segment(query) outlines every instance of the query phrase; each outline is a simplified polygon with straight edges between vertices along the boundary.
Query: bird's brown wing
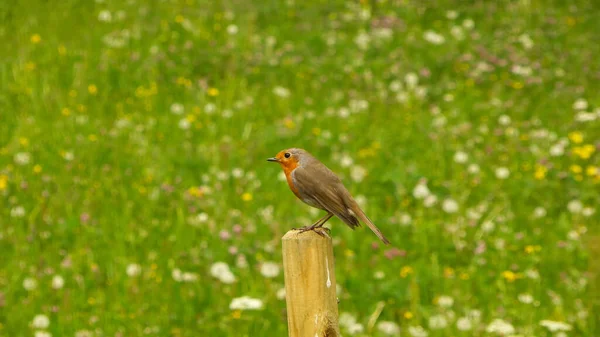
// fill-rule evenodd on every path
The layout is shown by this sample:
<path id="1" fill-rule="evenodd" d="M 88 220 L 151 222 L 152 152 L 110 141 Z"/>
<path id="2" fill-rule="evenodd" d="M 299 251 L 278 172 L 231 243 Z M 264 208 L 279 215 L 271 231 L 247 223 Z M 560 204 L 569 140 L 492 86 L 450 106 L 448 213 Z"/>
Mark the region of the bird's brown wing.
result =
<path id="1" fill-rule="evenodd" d="M 292 174 L 293 181 L 302 197 L 311 199 L 315 201 L 324 209 L 338 217 L 353 229 L 361 224 L 353 213 L 349 211 L 351 205 L 348 204 L 348 200 L 349 193 L 343 185 L 339 178 L 323 164 L 319 163 L 314 163 L 307 167 L 299 167 L 294 170 Z"/>

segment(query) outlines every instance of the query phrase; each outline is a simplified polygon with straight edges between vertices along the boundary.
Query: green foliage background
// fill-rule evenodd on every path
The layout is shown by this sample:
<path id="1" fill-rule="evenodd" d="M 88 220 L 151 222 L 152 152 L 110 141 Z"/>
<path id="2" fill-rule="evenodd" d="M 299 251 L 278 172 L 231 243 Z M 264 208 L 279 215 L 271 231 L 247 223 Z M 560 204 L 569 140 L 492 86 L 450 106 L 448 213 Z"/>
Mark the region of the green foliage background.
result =
<path id="1" fill-rule="evenodd" d="M 321 216 L 296 200 L 280 177 L 280 169 L 264 160 L 286 147 L 304 147 L 338 173 L 394 246 L 382 247 L 365 227 L 353 232 L 336 219 L 331 220 L 342 312 L 352 314 L 364 328 L 359 336 L 382 336 L 386 333 L 368 320 L 380 304 L 384 307 L 376 321 L 393 321 L 402 329 L 396 335 L 411 336 L 409 327 L 421 326 L 432 336 L 488 336 L 493 319 L 503 319 L 521 336 L 555 336 L 539 323 L 546 319 L 570 324 L 569 336 L 592 336 L 598 333 L 598 230 L 600 118 L 599 7 L 592 1 L 277 1 L 27 1 L 0 2 L 0 223 L 0 335 L 20 337 L 46 331 L 54 336 L 282 336 L 286 334 L 285 302 L 276 297 L 283 284 L 283 274 L 268 279 L 259 272 L 264 262 L 281 262 L 280 237 L 290 228 L 309 224 Z M 229 310 L 232 299 L 243 295 L 260 299 L 265 307 L 259 311 Z M 226 285 L 210 274 L 212 264 L 226 261 L 237 281 Z M 469 331 L 460 331 L 455 321 L 475 310 L 482 314 Z M 427 201 L 415 197 L 413 190 L 426 182 L 431 195 Z M 49 316 L 50 326 L 39 330 L 31 321 L 38 314 Z M 176 280 L 174 269 L 190 273 L 190 283 Z M 438 329 L 430 320 L 441 315 L 448 324 Z M 440 295 L 454 299 L 450 307 L 439 306 Z M 64 280 L 63 287 L 51 287 L 56 275 Z"/>

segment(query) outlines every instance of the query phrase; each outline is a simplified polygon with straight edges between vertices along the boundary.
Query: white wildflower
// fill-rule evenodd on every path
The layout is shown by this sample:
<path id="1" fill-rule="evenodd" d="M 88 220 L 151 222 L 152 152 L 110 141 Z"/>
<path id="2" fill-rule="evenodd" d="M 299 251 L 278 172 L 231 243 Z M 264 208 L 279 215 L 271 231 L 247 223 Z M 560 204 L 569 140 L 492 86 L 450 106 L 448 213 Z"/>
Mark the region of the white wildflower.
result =
<path id="1" fill-rule="evenodd" d="M 573 104 L 573 109 L 578 110 L 584 110 L 588 108 L 588 102 L 584 99 L 582 98 L 578 98 Z"/>
<path id="2" fill-rule="evenodd" d="M 36 280 L 33 278 L 29 277 L 24 279 L 23 284 L 22 284 L 25 290 L 29 291 L 33 290 L 37 288 L 37 280 Z"/>
<path id="3" fill-rule="evenodd" d="M 286 298 L 286 291 L 285 287 L 281 287 L 276 293 L 276 297 L 280 300 L 285 300 Z"/>
<path id="4" fill-rule="evenodd" d="M 448 323 L 446 317 L 440 314 L 436 315 L 434 315 L 429 318 L 429 326 L 430 328 L 435 330 L 439 329 L 443 329 L 447 327 Z"/>
<path id="5" fill-rule="evenodd" d="M 465 36 L 463 28 L 459 26 L 453 26 L 450 31 L 451 35 L 457 40 L 463 40 Z"/>
<path id="6" fill-rule="evenodd" d="M 501 115 L 500 117 L 499 115 L 498 122 L 499 124 L 505 126 L 509 125 L 511 122 L 511 118 L 507 115 Z"/>
<path id="7" fill-rule="evenodd" d="M 190 272 L 183 272 L 183 273 L 181 276 L 181 280 L 184 282 L 194 282 L 198 280 L 198 276 L 196 273 Z M 225 281 L 224 283 L 226 283 Z"/>
<path id="8" fill-rule="evenodd" d="M 450 198 L 448 198 L 444 200 L 442 204 L 442 209 L 447 213 L 455 213 L 459 210 L 459 206 L 457 202 L 454 200 Z"/>
<path id="9" fill-rule="evenodd" d="M 466 29 L 470 30 L 474 28 L 474 21 L 471 19 L 465 19 L 462 23 L 463 27 Z"/>
<path id="10" fill-rule="evenodd" d="M 400 328 L 397 323 L 390 321 L 382 321 L 377 324 L 377 329 L 381 332 L 388 335 L 398 335 L 400 332 Z"/>
<path id="11" fill-rule="evenodd" d="M 515 331 L 514 327 L 509 323 L 501 319 L 494 319 L 486 328 L 486 332 L 491 333 L 495 333 L 501 335 L 510 335 L 514 333 Z"/>
<path id="12" fill-rule="evenodd" d="M 567 205 L 567 209 L 570 210 L 568 211 L 574 214 L 580 214 L 583 209 L 583 205 L 581 201 L 576 199 L 575 200 L 571 200 Z"/>
<path id="13" fill-rule="evenodd" d="M 467 168 L 467 171 L 471 174 L 476 174 L 480 172 L 480 168 L 479 165 L 472 163 L 474 164 L 470 164 Z"/>
<path id="14" fill-rule="evenodd" d="M 533 303 L 534 299 L 533 296 L 527 293 L 522 293 L 518 295 L 518 300 L 522 303 L 526 304 L 530 304 Z"/>
<path id="15" fill-rule="evenodd" d="M 213 103 L 208 103 L 204 106 L 203 110 L 205 114 L 210 115 L 216 112 L 217 108 L 217 106 Z"/>
<path id="16" fill-rule="evenodd" d="M 15 206 L 17 207 L 12 208 L 10 213 L 11 215 L 11 217 L 20 218 L 25 216 L 25 211 L 24 207 L 20 206 Z"/>
<path id="17" fill-rule="evenodd" d="M 366 50 L 369 46 L 371 39 L 369 35 L 366 32 L 362 31 L 355 37 L 354 42 L 358 47 L 359 49 Z"/>
<path id="18" fill-rule="evenodd" d="M 21 166 L 29 164 L 31 160 L 31 155 L 27 152 L 19 152 L 14 155 L 14 160 L 17 165 L 21 165 Z"/>
<path id="19" fill-rule="evenodd" d="M 493 221 L 489 220 L 483 222 L 481 226 L 482 231 L 488 233 L 494 230 L 495 228 L 495 224 Z"/>
<path id="20" fill-rule="evenodd" d="M 397 80 L 393 80 L 389 85 L 389 90 L 393 92 L 398 92 L 403 89 L 401 88 L 403 87 L 402 82 L 401 82 Z"/>
<path id="21" fill-rule="evenodd" d="M 98 16 L 98 20 L 101 22 L 111 22 L 112 20 L 112 15 L 110 11 L 108 10 L 103 10 L 99 12 Z"/>
<path id="22" fill-rule="evenodd" d="M 437 196 L 430 194 L 423 200 L 423 205 L 428 208 L 432 207 L 433 206 L 437 203 Z"/>
<path id="23" fill-rule="evenodd" d="M 458 319 L 456 323 L 457 329 L 460 331 L 468 331 L 472 329 L 473 325 L 471 321 L 468 317 L 462 317 Z"/>
<path id="24" fill-rule="evenodd" d="M 92 337 L 94 336 L 93 332 L 92 332 L 88 330 L 80 330 L 75 332 L 75 337 Z"/>
<path id="25" fill-rule="evenodd" d="M 170 109 L 171 113 L 175 114 L 176 115 L 180 115 L 184 113 L 184 109 L 185 110 L 183 105 L 179 103 L 173 103 L 172 105 L 171 103 Z"/>
<path id="26" fill-rule="evenodd" d="M 138 276 L 141 272 L 141 267 L 139 264 L 133 263 L 126 266 L 126 274 L 130 277 L 134 277 Z"/>
<path id="27" fill-rule="evenodd" d="M 178 123 L 178 127 L 183 130 L 187 130 L 189 129 L 191 125 L 190 121 L 186 118 L 182 118 Z"/>
<path id="28" fill-rule="evenodd" d="M 410 214 L 404 213 L 400 215 L 399 220 L 400 224 L 404 226 L 409 226 L 412 222 L 412 216 L 411 218 Z"/>
<path id="29" fill-rule="evenodd" d="M 231 174 L 234 178 L 241 178 L 244 174 L 244 173 L 243 169 L 239 168 L 233 168 Z"/>
<path id="30" fill-rule="evenodd" d="M 178 282 L 181 282 L 182 280 L 182 271 L 178 268 L 174 268 L 176 269 L 173 269 L 171 274 L 173 279 Z"/>
<path id="31" fill-rule="evenodd" d="M 48 316 L 41 314 L 34 316 L 32 323 L 31 324 L 33 328 L 38 329 L 45 329 L 49 327 L 50 321 L 48 317 Z"/>
<path id="32" fill-rule="evenodd" d="M 536 207 L 533 212 L 534 219 L 535 218 L 541 218 L 545 216 L 546 216 L 547 212 L 545 208 L 540 206 L 541 207 Z"/>
<path id="33" fill-rule="evenodd" d="M 51 282 L 51 285 L 53 289 L 59 289 L 63 288 L 64 284 L 64 278 L 60 275 L 54 275 Z"/>
<path id="34" fill-rule="evenodd" d="M 418 75 L 412 72 L 406 74 L 404 79 L 406 83 L 409 88 L 412 88 L 416 87 L 419 81 Z"/>
<path id="35" fill-rule="evenodd" d="M 595 213 L 595 209 L 591 207 L 584 207 L 581 212 L 582 215 L 586 217 L 590 217 L 591 216 Z"/>
<path id="36" fill-rule="evenodd" d="M 273 278 L 277 277 L 280 273 L 280 268 L 278 264 L 274 262 L 267 261 L 267 262 L 262 263 L 260 268 L 260 272 L 264 277 L 269 278 Z"/>
<path id="37" fill-rule="evenodd" d="M 353 159 L 347 154 L 343 154 L 340 161 L 342 167 L 348 167 L 352 165 L 353 163 Z"/>
<path id="38" fill-rule="evenodd" d="M 248 296 L 241 296 L 243 297 L 234 298 L 231 302 L 229 306 L 230 310 L 260 310 L 263 308 L 263 304 L 262 300 L 256 298 L 252 298 Z"/>
<path id="39" fill-rule="evenodd" d="M 458 12 L 454 10 L 448 10 L 446 13 L 446 18 L 452 20 L 456 19 L 458 16 Z"/>
<path id="40" fill-rule="evenodd" d="M 427 183 L 423 181 L 421 181 L 414 187 L 413 192 L 413 197 L 417 199 L 423 199 L 430 195 L 430 191 L 428 187 L 427 188 Z"/>
<path id="41" fill-rule="evenodd" d="M 454 299 L 452 297 L 444 295 L 443 295 L 439 297 L 437 303 L 440 307 L 444 308 L 448 308 L 452 307 L 454 303 Z"/>
<path id="42" fill-rule="evenodd" d="M 228 34 L 232 35 L 236 35 L 238 32 L 238 26 L 234 24 L 231 24 L 227 26 L 227 30 Z"/>
<path id="43" fill-rule="evenodd" d="M 554 157 L 562 156 L 564 153 L 565 146 L 561 143 L 557 143 L 552 146 L 549 151 L 550 155 Z"/>
<path id="44" fill-rule="evenodd" d="M 467 162 L 468 158 L 468 154 L 462 151 L 457 151 L 454 155 L 453 160 L 457 163 L 462 164 Z"/>
<path id="45" fill-rule="evenodd" d="M 356 182 L 361 182 L 367 174 L 367 170 L 363 167 L 359 165 L 356 165 L 351 168 L 351 172 L 350 174 L 352 179 Z"/>
<path id="46" fill-rule="evenodd" d="M 347 327 L 347 331 L 350 335 L 354 335 L 359 334 L 364 332 L 364 327 L 362 324 L 358 323 L 355 323 Z"/>
<path id="47" fill-rule="evenodd" d="M 531 38 L 528 34 L 521 34 L 518 39 L 522 46 L 526 49 L 530 49 L 532 48 L 534 44 L 532 39 Z"/>
<path id="48" fill-rule="evenodd" d="M 439 45 L 444 44 L 445 40 L 444 36 L 435 32 L 431 30 L 428 30 L 424 33 L 423 38 L 430 43 L 435 45 Z"/>
<path id="49" fill-rule="evenodd" d="M 510 173 L 509 169 L 505 167 L 499 167 L 495 169 L 495 174 L 498 179 L 506 179 L 509 177 Z"/>
<path id="50" fill-rule="evenodd" d="M 235 275 L 232 273 L 228 264 L 224 262 L 216 262 L 211 266 L 210 271 L 211 276 L 212 276 L 218 279 L 222 282 L 226 284 L 230 284 L 235 282 L 236 280 Z"/>
<path id="51" fill-rule="evenodd" d="M 557 321 L 547 320 L 542 320 L 541 322 L 540 320 L 540 325 L 546 328 L 551 332 L 568 331 L 572 330 L 572 326 L 566 323 Z"/>
<path id="52" fill-rule="evenodd" d="M 423 327 L 419 326 L 410 326 L 408 329 L 409 334 L 413 337 L 428 337 L 428 333 Z"/>
<path id="53" fill-rule="evenodd" d="M 38 331 L 40 330 L 36 331 L 35 330 L 34 337 L 52 337 L 52 334 L 50 332 L 44 331 Z"/>
<path id="54" fill-rule="evenodd" d="M 290 96 L 290 90 L 281 86 L 276 86 L 275 88 L 274 86 L 273 93 L 277 96 L 278 96 L 282 98 L 286 98 Z"/>
<path id="55" fill-rule="evenodd" d="M 355 316 L 347 312 L 344 312 L 339 315 L 339 325 L 347 329 L 349 327 L 357 323 L 357 320 Z"/>

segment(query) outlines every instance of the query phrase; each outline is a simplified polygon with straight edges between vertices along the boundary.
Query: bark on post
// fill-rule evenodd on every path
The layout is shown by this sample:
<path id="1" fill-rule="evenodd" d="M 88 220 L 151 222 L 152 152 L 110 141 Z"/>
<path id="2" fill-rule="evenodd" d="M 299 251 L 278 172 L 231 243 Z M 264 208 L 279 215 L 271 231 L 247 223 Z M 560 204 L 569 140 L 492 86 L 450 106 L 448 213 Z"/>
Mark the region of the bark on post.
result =
<path id="1" fill-rule="evenodd" d="M 283 261 L 285 281 L 287 310 L 289 337 L 336 337 L 340 336 L 338 324 L 338 312 L 336 292 L 336 283 L 332 243 L 331 238 L 325 229 L 320 229 L 321 236 L 313 231 L 301 233 L 297 230 L 291 230 L 282 237 L 283 249 Z"/>

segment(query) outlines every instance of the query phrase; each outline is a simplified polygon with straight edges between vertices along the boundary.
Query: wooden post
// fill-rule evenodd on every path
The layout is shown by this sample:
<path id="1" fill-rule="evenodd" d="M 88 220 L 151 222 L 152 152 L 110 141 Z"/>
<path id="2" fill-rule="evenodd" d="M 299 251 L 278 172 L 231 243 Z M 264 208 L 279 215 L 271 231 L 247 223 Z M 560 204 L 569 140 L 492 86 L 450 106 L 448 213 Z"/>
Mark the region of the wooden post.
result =
<path id="1" fill-rule="evenodd" d="M 337 297 L 336 296 L 336 284 L 332 240 L 325 229 L 321 229 L 319 234 L 313 231 L 301 232 L 297 230 L 291 230 L 283 236 L 282 241 L 288 324 L 289 337 L 339 337 Z"/>

